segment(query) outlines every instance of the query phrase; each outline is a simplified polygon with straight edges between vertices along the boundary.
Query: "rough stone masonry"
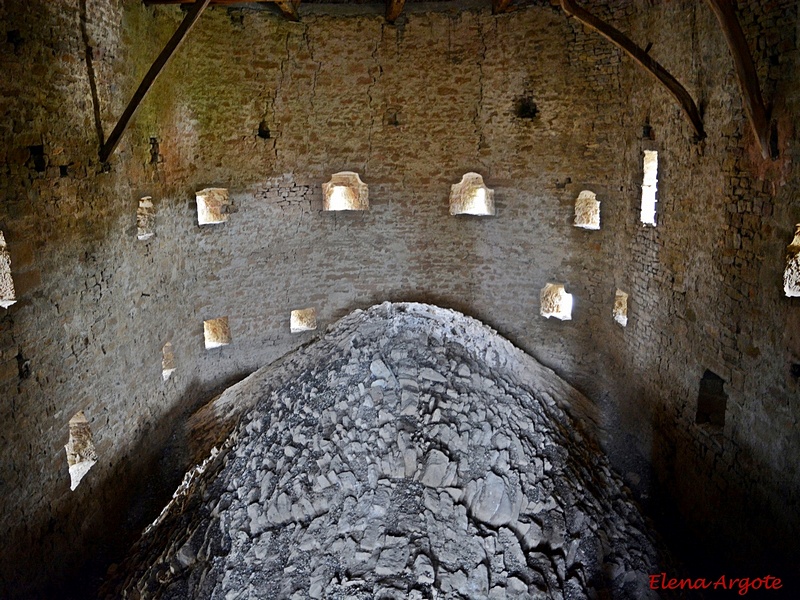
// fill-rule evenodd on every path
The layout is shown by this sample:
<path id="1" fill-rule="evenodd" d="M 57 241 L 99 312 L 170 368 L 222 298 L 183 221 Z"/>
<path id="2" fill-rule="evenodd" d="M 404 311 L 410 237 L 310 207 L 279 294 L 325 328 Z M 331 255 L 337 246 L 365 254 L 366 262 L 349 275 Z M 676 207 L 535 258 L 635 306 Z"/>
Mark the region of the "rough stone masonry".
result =
<path id="1" fill-rule="evenodd" d="M 546 598 L 651 598 L 647 575 L 658 571 L 659 553 L 653 536 L 621 481 L 595 446 L 584 398 L 561 379 L 477 321 L 456 312 L 428 305 L 387 303 L 344 317 L 321 338 L 276 367 L 266 367 L 225 393 L 218 403 L 247 413 L 219 452 L 189 474 L 169 505 L 123 565 L 116 567 L 101 596 L 112 598 L 363 598 Z"/>

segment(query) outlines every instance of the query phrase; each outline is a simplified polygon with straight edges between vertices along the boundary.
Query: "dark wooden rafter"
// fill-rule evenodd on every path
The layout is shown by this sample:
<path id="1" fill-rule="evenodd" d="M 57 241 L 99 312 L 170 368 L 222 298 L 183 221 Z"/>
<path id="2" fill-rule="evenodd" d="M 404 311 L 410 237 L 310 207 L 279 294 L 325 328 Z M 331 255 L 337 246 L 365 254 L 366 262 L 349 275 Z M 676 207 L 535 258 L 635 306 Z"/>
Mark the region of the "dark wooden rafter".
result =
<path id="1" fill-rule="evenodd" d="M 132 97 L 112 132 L 100 149 L 100 159 L 103 163 L 107 161 L 116 148 L 131 119 L 149 90 L 169 60 L 180 45 L 199 17 L 209 4 L 211 0 L 196 0 L 173 35 L 163 49 L 150 68 Z"/>
<path id="2" fill-rule="evenodd" d="M 301 0 L 272 0 L 276 5 L 283 15 L 288 20 L 296 22 L 300 20 L 298 9 Z"/>
<path id="3" fill-rule="evenodd" d="M 760 147 L 763 158 L 767 158 L 769 154 L 769 122 L 766 109 L 762 98 L 757 74 L 744 33 L 737 18 L 733 4 L 730 0 L 706 0 L 719 21 L 734 61 L 737 78 L 742 92 L 744 109 Z"/>
<path id="4" fill-rule="evenodd" d="M 492 13 L 496 15 L 506 13 L 512 10 L 512 4 L 513 0 L 492 0 Z"/>
<path id="5" fill-rule="evenodd" d="M 287 19 L 294 21 L 299 21 L 299 17 L 298 8 L 300 4 L 300 0 L 211 0 L 211 6 L 226 6 L 242 4 L 274 4 Z M 144 4 L 149 5 L 186 4 L 191 4 L 195 0 L 143 0 Z"/>
<path id="6" fill-rule="evenodd" d="M 663 84 L 670 93 L 679 103 L 690 122 L 695 132 L 695 136 L 698 141 L 705 138 L 705 133 L 699 111 L 692 97 L 686 90 L 667 70 L 621 32 L 590 13 L 578 5 L 572 0 L 560 0 L 562 8 L 566 14 L 575 18 L 604 37 L 629 55 L 635 62 Z"/>
<path id="7" fill-rule="evenodd" d="M 405 0 L 386 0 L 386 5 L 385 18 L 388 23 L 392 24 L 401 14 L 405 4 Z"/>

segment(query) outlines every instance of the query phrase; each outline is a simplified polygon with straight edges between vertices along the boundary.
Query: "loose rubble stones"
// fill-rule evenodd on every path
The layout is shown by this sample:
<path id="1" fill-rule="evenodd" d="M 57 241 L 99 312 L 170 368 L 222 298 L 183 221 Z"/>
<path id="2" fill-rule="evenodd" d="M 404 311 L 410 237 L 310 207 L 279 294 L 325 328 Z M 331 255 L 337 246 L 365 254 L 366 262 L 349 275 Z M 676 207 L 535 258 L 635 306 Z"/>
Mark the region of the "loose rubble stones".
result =
<path id="1" fill-rule="evenodd" d="M 228 400 L 254 404 L 220 452 L 195 471 L 105 588 L 106 597 L 246 599 L 283 598 L 377 599 L 436 598 L 651 598 L 647 575 L 659 571 L 655 539 L 620 481 L 591 440 L 593 424 L 585 419 L 586 400 L 559 378 L 480 323 L 456 312 L 425 305 L 388 303 L 351 314 L 332 327 L 324 337 L 279 366 L 258 371 L 247 384 L 232 391 Z"/>

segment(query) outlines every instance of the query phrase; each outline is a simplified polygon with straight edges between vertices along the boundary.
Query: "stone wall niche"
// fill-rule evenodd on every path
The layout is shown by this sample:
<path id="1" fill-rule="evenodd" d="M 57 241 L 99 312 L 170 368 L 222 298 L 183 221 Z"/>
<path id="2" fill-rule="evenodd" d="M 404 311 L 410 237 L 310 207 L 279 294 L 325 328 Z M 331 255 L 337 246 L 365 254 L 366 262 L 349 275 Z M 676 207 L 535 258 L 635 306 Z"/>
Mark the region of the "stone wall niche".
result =
<path id="1" fill-rule="evenodd" d="M 642 194 L 640 219 L 642 224 L 656 226 L 656 204 L 658 160 L 658 152 L 654 150 L 644 150 Z"/>
<path id="2" fill-rule="evenodd" d="M 541 290 L 540 299 L 540 314 L 547 318 L 554 317 L 561 320 L 571 320 L 571 315 L 573 304 L 573 296 L 565 291 L 564 285 L 560 284 L 549 283 Z"/>
<path id="3" fill-rule="evenodd" d="M 3 233 L 0 230 L 0 307 L 7 308 L 16 302 L 15 290 L 11 273 L 11 264 L 10 255 L 8 251 Z"/>
<path id="4" fill-rule="evenodd" d="M 330 181 L 322 184 L 323 198 L 323 211 L 356 211 L 369 209 L 368 186 L 362 181 L 357 173 L 345 171 L 333 174 Z"/>
<path id="5" fill-rule="evenodd" d="M 784 274 L 784 292 L 787 297 L 800 297 L 800 224 L 797 224 L 794 239 L 787 248 L 786 263 Z"/>
<path id="6" fill-rule="evenodd" d="M 147 240 L 153 237 L 155 232 L 155 211 L 151 196 L 145 196 L 140 199 L 137 211 L 137 239 L 141 241 Z"/>
<path id="7" fill-rule="evenodd" d="M 176 369 L 174 353 L 172 345 L 170 342 L 166 342 L 162 348 L 162 381 L 166 381 L 169 379 Z"/>
<path id="8" fill-rule="evenodd" d="M 69 440 L 65 447 L 71 480 L 70 489 L 74 491 L 83 478 L 97 461 L 97 456 L 92 439 L 92 432 L 87 419 L 83 411 L 79 411 L 69 420 Z"/>
<path id="9" fill-rule="evenodd" d="M 614 321 L 623 327 L 626 327 L 628 319 L 627 315 L 628 305 L 628 294 L 619 290 L 616 290 L 613 311 L 613 315 Z"/>
<path id="10" fill-rule="evenodd" d="M 314 308 L 307 308 L 305 309 L 299 309 L 291 311 L 290 322 L 290 329 L 292 333 L 315 330 L 317 326 L 316 319 L 316 312 Z"/>
<path id="11" fill-rule="evenodd" d="M 224 188 L 207 188 L 200 191 L 196 192 L 196 196 L 198 216 L 198 224 L 203 225 L 223 223 L 228 220 L 228 208 L 230 204 L 228 190 Z"/>
<path id="12" fill-rule="evenodd" d="M 227 316 L 204 321 L 204 331 L 205 349 L 211 349 L 231 344 L 231 334 Z"/>
<path id="13" fill-rule="evenodd" d="M 600 230 L 600 201 L 596 200 L 596 193 L 584 189 L 579 195 L 575 203 L 575 217 L 574 226 L 591 230 Z"/>
<path id="14" fill-rule="evenodd" d="M 462 214 L 484 216 L 495 216 L 494 192 L 485 185 L 481 175 L 473 172 L 465 173 L 460 182 L 451 186 L 450 200 L 450 215 L 457 215 Z"/>
<path id="15" fill-rule="evenodd" d="M 720 429 L 724 427 L 725 416 L 727 401 L 727 395 L 724 390 L 724 380 L 710 370 L 706 370 L 700 382 L 697 405 L 696 424 L 707 424 L 712 427 Z"/>

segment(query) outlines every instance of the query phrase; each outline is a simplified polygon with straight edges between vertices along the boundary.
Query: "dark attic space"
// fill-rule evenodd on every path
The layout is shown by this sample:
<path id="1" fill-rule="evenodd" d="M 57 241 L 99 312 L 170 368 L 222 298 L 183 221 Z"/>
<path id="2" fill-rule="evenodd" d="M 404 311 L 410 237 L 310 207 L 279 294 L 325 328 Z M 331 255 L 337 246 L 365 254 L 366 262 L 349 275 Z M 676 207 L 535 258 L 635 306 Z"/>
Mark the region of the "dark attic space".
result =
<path id="1" fill-rule="evenodd" d="M 0 0 L 0 423 L 0 599 L 292 598 L 800 598 L 800 170 L 800 64 L 798 0 L 470 0 L 464 1 Z"/>

